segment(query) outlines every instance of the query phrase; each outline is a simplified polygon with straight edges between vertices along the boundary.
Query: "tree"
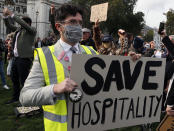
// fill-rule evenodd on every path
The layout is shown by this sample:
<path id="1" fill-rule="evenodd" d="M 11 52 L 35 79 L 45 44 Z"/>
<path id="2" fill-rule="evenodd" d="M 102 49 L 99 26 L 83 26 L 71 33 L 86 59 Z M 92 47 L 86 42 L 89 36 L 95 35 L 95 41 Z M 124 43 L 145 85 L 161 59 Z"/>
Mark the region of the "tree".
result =
<path id="1" fill-rule="evenodd" d="M 4 4 L 7 5 L 15 5 L 15 4 L 14 0 L 5 0 Z"/>
<path id="2" fill-rule="evenodd" d="M 148 42 L 153 41 L 153 38 L 154 34 L 153 30 L 149 30 L 145 36 L 144 35 L 144 40 Z"/>
<path id="3" fill-rule="evenodd" d="M 107 32 L 110 34 L 116 35 L 118 30 L 119 29 L 121 28 L 127 31 L 137 35 L 138 34 L 140 34 L 142 27 L 143 29 L 144 24 L 144 20 L 143 18 L 144 14 L 141 12 L 134 13 L 133 11 L 134 9 L 135 3 L 136 5 L 137 0 L 101 0 L 97 1 L 91 0 L 72 0 L 71 3 L 78 5 L 84 10 L 85 14 L 84 19 L 84 27 L 90 28 L 92 27 L 92 23 L 89 22 L 90 18 L 90 14 L 91 6 L 97 4 L 106 3 L 104 2 L 109 2 L 108 12 L 107 21 L 105 22 L 101 22 L 100 24 L 102 31 Z"/>
<path id="4" fill-rule="evenodd" d="M 174 10 L 171 9 L 167 12 L 166 17 L 167 15 L 166 27 L 166 31 L 168 35 L 174 34 Z"/>

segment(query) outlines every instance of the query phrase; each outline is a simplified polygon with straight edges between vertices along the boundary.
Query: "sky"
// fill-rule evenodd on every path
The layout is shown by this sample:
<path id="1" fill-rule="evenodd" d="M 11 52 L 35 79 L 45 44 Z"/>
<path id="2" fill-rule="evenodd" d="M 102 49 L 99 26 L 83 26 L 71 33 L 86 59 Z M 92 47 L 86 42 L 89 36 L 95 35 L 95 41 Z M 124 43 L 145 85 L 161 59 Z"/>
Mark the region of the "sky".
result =
<path id="1" fill-rule="evenodd" d="M 134 9 L 135 12 L 140 11 L 142 11 L 145 15 L 144 17 L 146 24 L 147 25 L 153 28 L 155 27 L 157 28 L 159 27 L 159 23 L 163 21 L 166 21 L 166 16 L 162 13 L 165 13 L 171 9 L 169 8 L 174 9 L 174 0 L 138 0 L 136 5 Z"/>

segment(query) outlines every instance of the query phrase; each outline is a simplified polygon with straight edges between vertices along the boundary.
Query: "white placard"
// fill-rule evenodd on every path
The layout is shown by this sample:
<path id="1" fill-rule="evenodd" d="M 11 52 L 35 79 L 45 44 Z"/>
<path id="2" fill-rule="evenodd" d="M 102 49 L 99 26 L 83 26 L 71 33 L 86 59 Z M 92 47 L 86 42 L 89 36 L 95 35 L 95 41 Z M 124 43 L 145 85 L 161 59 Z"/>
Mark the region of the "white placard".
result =
<path id="1" fill-rule="evenodd" d="M 102 3 L 104 4 L 100 4 L 92 6 L 91 7 L 91 12 L 90 21 L 92 22 L 96 22 L 97 20 L 102 21 L 106 21 L 107 19 L 108 4 L 109 3 Z"/>
<path id="2" fill-rule="evenodd" d="M 78 83 L 79 87 L 83 93 L 83 97 L 81 101 L 77 103 L 68 102 L 68 131 L 101 131 L 105 130 L 118 128 L 155 122 L 160 121 L 163 88 L 165 67 L 165 59 L 143 57 L 134 63 L 129 57 L 123 56 L 91 55 L 73 55 L 72 60 L 71 74 L 71 78 Z"/>

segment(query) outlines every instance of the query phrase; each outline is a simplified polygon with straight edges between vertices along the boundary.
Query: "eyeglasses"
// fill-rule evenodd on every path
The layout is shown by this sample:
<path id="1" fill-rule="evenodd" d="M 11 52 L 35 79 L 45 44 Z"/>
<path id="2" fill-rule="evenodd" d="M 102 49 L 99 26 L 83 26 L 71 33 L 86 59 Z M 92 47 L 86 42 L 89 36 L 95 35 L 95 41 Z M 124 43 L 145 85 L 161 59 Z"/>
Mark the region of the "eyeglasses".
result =
<path id="1" fill-rule="evenodd" d="M 74 19 L 72 19 L 68 21 L 61 21 L 61 23 L 66 24 L 75 25 L 79 25 L 77 24 L 81 25 L 84 23 L 82 21 L 78 21 Z"/>

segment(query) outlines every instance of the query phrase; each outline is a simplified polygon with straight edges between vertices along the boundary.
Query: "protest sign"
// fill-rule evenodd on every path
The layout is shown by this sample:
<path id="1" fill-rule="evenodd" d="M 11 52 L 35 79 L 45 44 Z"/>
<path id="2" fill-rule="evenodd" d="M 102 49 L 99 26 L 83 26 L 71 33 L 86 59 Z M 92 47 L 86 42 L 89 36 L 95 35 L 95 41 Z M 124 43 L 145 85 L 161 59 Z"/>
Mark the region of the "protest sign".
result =
<path id="1" fill-rule="evenodd" d="M 108 7 L 108 3 L 102 3 L 104 4 L 100 4 L 92 6 L 91 7 L 91 12 L 90 21 L 92 22 L 96 22 L 97 20 L 102 21 L 106 21 L 107 19 L 107 13 Z"/>
<path id="2" fill-rule="evenodd" d="M 72 62 L 70 78 L 77 82 L 80 88 L 83 93 L 83 97 L 81 101 L 77 103 L 68 102 L 68 131 L 99 131 L 123 127 L 155 122 L 160 121 L 160 120 L 163 86 L 165 66 L 165 59 L 153 58 L 142 58 L 135 62 L 129 59 L 131 57 L 119 56 L 95 55 L 73 55 Z"/>
<path id="3" fill-rule="evenodd" d="M 173 131 L 174 129 L 174 117 L 166 115 L 161 122 L 157 128 L 156 131 Z"/>

